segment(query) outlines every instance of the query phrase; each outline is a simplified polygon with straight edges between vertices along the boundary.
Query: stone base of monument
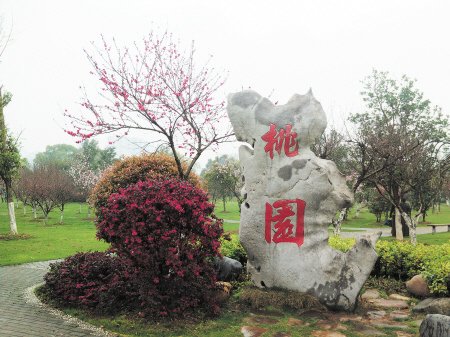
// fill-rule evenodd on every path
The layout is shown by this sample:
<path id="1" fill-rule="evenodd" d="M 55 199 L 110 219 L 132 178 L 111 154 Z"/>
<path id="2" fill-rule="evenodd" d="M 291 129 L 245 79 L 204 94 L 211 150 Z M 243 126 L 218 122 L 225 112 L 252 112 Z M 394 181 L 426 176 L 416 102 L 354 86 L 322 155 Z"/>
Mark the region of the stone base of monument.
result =
<path id="1" fill-rule="evenodd" d="M 247 268 L 255 285 L 261 288 L 279 288 L 296 291 L 312 295 L 318 298 L 321 303 L 334 310 L 354 311 L 357 297 L 374 266 L 377 256 L 374 247 L 377 240 L 381 233 L 361 237 L 349 252 L 343 253 L 332 248 L 327 244 L 295 250 L 291 250 L 288 261 L 279 259 L 280 254 L 275 247 L 271 252 L 273 259 L 278 263 L 257 263 L 260 261 L 248 259 Z M 362 265 L 361 261 L 368 261 Z"/>
<path id="2" fill-rule="evenodd" d="M 369 275 L 376 261 L 375 243 L 380 234 L 361 237 L 349 252 L 343 253 L 335 250 L 328 245 L 328 227 L 337 212 L 351 205 L 353 196 L 346 183 L 346 179 L 338 170 L 333 162 L 319 158 L 310 150 L 310 146 L 321 136 L 326 126 L 326 116 L 320 104 L 310 92 L 305 95 L 295 95 L 284 105 L 276 105 L 253 91 L 244 91 L 229 95 L 227 108 L 237 139 L 248 144 L 240 146 L 239 155 L 245 184 L 242 193 L 245 199 L 241 207 L 240 240 L 248 255 L 248 270 L 255 285 L 262 288 L 280 288 L 307 293 L 315 296 L 329 308 L 350 311 L 354 309 L 358 293 Z"/>

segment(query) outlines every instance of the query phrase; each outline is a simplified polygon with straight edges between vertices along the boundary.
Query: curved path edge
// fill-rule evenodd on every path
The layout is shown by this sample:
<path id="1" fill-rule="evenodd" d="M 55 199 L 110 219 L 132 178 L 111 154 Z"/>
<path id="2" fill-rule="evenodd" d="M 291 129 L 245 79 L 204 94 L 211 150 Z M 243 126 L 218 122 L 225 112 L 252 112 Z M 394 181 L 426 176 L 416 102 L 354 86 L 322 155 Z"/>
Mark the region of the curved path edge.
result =
<path id="1" fill-rule="evenodd" d="M 35 291 L 38 287 L 44 284 L 44 282 L 42 282 L 26 288 L 23 294 L 26 303 L 31 304 L 29 305 L 37 306 L 45 310 L 50 314 L 56 317 L 61 319 L 70 324 L 75 325 L 80 328 L 91 332 L 93 336 L 108 337 L 113 337 L 118 335 L 112 334 L 101 328 L 93 325 L 89 323 L 75 317 L 69 315 L 58 309 L 54 308 L 43 302 L 36 296 Z"/>
<path id="2" fill-rule="evenodd" d="M 43 279 L 49 268 L 49 264 L 57 261 L 36 262 L 18 265 L 0 267 L 0 337 L 68 337 L 115 336 L 109 332 L 70 316 L 41 302 L 34 293 L 34 289 L 45 280 Z"/>

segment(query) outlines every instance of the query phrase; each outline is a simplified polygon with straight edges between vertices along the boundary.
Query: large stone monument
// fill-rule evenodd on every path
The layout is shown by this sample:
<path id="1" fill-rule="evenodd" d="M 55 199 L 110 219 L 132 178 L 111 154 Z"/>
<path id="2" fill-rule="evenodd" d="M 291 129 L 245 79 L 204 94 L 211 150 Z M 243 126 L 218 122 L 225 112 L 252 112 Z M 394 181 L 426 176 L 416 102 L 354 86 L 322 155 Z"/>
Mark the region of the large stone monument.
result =
<path id="1" fill-rule="evenodd" d="M 248 269 L 256 286 L 270 288 L 275 287 L 310 293 L 330 308 L 349 310 L 354 308 L 357 295 L 370 273 L 377 258 L 374 246 L 379 234 L 359 238 L 355 246 L 347 253 L 336 251 L 328 245 L 328 226 L 336 212 L 352 203 L 353 197 L 342 174 L 338 170 L 333 162 L 316 157 L 309 147 L 326 129 L 326 116 L 320 104 L 310 92 L 305 95 L 294 95 L 286 105 L 275 105 L 254 91 L 244 91 L 229 95 L 227 110 L 238 140 L 251 144 L 240 146 L 239 153 L 245 185 L 242 192 L 245 198 L 241 213 L 240 240 L 248 255 Z"/>

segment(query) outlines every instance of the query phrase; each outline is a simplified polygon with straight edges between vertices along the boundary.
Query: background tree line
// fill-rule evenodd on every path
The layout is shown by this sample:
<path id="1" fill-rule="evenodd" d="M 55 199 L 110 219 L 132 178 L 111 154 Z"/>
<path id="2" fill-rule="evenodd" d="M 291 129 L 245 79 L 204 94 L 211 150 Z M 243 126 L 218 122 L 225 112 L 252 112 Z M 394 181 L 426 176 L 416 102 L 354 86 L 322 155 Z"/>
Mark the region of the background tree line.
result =
<path id="1" fill-rule="evenodd" d="M 24 214 L 27 207 L 31 207 L 35 220 L 39 209 L 42 213 L 47 223 L 49 213 L 56 208 L 60 210 L 59 222 L 63 224 L 65 205 L 69 202 L 80 202 L 80 213 L 81 211 L 81 203 L 85 203 L 91 189 L 97 181 L 101 173 L 116 160 L 116 154 L 114 148 L 110 147 L 102 149 L 98 146 L 98 142 L 94 140 L 86 140 L 80 148 L 65 144 L 48 145 L 45 151 L 37 154 L 32 165 L 22 160 L 16 171 L 11 183 L 11 190 L 10 197 L 22 202 Z"/>

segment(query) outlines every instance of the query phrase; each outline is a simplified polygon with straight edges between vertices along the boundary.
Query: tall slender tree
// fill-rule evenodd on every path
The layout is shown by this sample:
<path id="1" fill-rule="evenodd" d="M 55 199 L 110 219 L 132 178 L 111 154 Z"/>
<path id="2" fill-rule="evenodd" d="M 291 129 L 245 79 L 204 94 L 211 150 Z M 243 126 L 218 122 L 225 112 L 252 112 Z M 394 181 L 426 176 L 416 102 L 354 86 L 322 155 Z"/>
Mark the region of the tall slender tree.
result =
<path id="1" fill-rule="evenodd" d="M 10 231 L 14 234 L 18 234 L 17 226 L 15 216 L 15 212 L 13 198 L 13 188 L 12 190 L 13 180 L 17 177 L 22 163 L 16 140 L 9 134 L 6 125 L 4 115 L 4 109 L 11 100 L 11 95 L 8 93 L 2 94 L 2 88 L 0 85 L 0 177 L 4 183 L 6 195 L 6 199 L 8 206 L 8 211 L 10 223 Z"/>

